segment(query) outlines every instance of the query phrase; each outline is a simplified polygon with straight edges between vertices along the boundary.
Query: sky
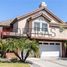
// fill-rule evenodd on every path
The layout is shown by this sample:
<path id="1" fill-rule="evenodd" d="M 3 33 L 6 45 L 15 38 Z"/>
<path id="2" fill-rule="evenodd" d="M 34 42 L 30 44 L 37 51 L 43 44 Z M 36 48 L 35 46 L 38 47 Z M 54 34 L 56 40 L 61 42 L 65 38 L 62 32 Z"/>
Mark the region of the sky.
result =
<path id="1" fill-rule="evenodd" d="M 3 21 L 9 19 L 15 18 L 15 17 L 23 15 L 33 11 L 34 10 L 38 8 L 41 2 L 45 2 L 47 4 L 47 8 L 50 10 L 61 19 L 66 22 L 67 20 L 67 0 L 0 0 L 0 21 Z"/>

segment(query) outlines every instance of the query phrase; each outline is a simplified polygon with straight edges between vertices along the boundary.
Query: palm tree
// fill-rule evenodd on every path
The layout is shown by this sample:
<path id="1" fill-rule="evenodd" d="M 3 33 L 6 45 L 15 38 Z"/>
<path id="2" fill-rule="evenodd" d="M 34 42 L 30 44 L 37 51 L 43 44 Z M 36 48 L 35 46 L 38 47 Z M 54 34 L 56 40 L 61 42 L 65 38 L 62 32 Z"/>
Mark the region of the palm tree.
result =
<path id="1" fill-rule="evenodd" d="M 6 57 L 7 45 L 8 47 L 6 40 L 4 39 L 0 39 L 0 51 L 1 57 L 5 58 Z"/>
<path id="2" fill-rule="evenodd" d="M 18 54 L 19 42 L 18 43 L 19 39 L 13 38 L 7 38 L 6 42 L 7 40 L 7 43 L 8 47 L 7 45 L 7 51 L 10 52 L 12 51 L 17 57 L 21 60 L 20 56 Z"/>
<path id="3" fill-rule="evenodd" d="M 29 55 L 31 51 L 36 52 L 37 52 L 39 47 L 38 46 L 38 42 L 36 40 L 32 40 L 24 38 L 18 38 L 20 39 L 13 38 L 9 38 L 7 39 L 7 43 L 8 47 L 7 45 L 7 50 L 11 51 L 15 52 L 14 53 L 20 60 L 21 61 L 25 62 Z M 20 57 L 17 50 L 20 50 L 21 51 L 21 55 Z M 24 55 L 25 53 L 25 57 Z"/>
<path id="4" fill-rule="evenodd" d="M 25 62 L 27 58 L 32 51 L 35 53 L 39 51 L 38 41 L 37 43 L 36 40 L 32 40 L 26 39 L 25 44 L 24 48 L 25 47 L 26 54 L 24 60 Z"/>

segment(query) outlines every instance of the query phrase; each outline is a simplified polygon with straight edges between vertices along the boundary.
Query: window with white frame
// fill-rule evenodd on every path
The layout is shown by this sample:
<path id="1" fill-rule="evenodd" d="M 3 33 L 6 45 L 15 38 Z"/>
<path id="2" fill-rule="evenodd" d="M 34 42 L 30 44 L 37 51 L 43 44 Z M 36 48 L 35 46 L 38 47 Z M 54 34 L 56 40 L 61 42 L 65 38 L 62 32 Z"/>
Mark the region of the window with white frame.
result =
<path id="1" fill-rule="evenodd" d="M 34 31 L 39 32 L 48 32 L 48 24 L 44 22 L 34 22 Z"/>
<path id="2" fill-rule="evenodd" d="M 40 23 L 39 22 L 35 22 L 34 25 L 34 31 L 40 31 Z"/>
<path id="3" fill-rule="evenodd" d="M 42 31 L 44 32 L 48 32 L 48 24 L 46 23 L 42 23 Z"/>

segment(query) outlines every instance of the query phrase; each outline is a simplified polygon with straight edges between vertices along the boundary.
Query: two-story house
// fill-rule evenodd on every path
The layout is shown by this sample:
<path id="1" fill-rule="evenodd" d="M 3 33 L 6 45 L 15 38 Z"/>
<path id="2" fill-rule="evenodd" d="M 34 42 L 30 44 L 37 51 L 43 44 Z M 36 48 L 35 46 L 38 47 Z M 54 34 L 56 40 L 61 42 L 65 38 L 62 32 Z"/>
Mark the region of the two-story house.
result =
<path id="1" fill-rule="evenodd" d="M 44 2 L 42 2 L 39 7 L 38 9 L 34 10 L 34 11 L 22 16 L 19 16 L 13 19 L 8 20 L 3 22 L 0 22 L 0 34 L 1 38 L 12 37 L 21 37 L 21 36 L 30 38 L 31 39 L 37 39 L 35 40 L 39 41 L 40 51 L 40 57 L 43 58 L 47 57 L 47 58 L 51 57 L 55 57 L 57 58 L 61 57 L 65 57 L 67 52 L 66 51 L 65 47 L 63 46 L 65 46 L 65 42 L 67 39 L 67 24 L 56 16 L 57 15 L 53 15 L 55 14 L 49 10 Z"/>

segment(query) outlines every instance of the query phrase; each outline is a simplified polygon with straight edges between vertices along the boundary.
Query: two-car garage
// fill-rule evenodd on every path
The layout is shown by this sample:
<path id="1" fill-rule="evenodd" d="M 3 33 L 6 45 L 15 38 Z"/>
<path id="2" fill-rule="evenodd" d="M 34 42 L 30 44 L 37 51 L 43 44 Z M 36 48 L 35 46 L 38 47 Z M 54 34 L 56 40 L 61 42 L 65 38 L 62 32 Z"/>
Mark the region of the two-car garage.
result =
<path id="1" fill-rule="evenodd" d="M 40 45 L 40 57 L 44 59 L 47 58 L 56 57 L 54 58 L 59 58 L 61 55 L 61 43 L 59 42 L 41 42 L 39 43 Z"/>

